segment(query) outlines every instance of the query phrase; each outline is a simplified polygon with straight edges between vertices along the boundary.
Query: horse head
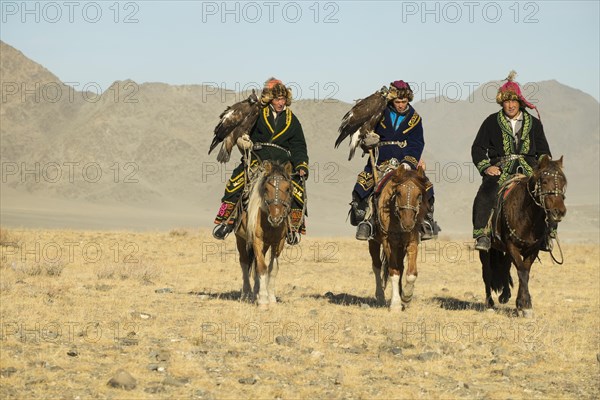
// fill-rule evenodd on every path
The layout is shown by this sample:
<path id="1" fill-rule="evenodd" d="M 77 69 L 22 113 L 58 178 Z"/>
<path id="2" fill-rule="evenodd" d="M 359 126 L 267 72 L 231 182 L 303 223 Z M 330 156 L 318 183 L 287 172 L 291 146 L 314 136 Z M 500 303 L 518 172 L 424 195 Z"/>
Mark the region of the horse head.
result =
<path id="1" fill-rule="evenodd" d="M 426 180 L 423 168 L 420 165 L 416 171 L 406 170 L 401 165 L 395 172 L 392 180 L 394 184 L 393 191 L 390 201 L 393 205 L 392 206 L 394 214 L 399 220 L 400 226 L 402 232 L 411 232 L 415 227 L 418 220 L 422 220 L 426 212 L 424 198 L 426 191 Z"/>
<path id="2" fill-rule="evenodd" d="M 288 162 L 283 165 L 277 162 L 263 161 L 263 178 L 261 186 L 261 198 L 263 199 L 264 209 L 267 214 L 268 220 L 272 227 L 278 227 L 287 217 L 290 211 L 292 198 L 292 183 L 291 178 L 292 168 L 291 163 Z"/>
<path id="3" fill-rule="evenodd" d="M 566 207 L 564 203 L 565 193 L 567 181 L 562 169 L 563 165 L 563 157 L 555 161 L 551 160 L 548 156 L 544 155 L 540 160 L 539 164 L 532 175 L 532 180 L 534 187 L 531 193 L 536 203 L 543 208 L 546 214 L 546 218 L 551 222 L 560 222 L 566 213 Z"/>

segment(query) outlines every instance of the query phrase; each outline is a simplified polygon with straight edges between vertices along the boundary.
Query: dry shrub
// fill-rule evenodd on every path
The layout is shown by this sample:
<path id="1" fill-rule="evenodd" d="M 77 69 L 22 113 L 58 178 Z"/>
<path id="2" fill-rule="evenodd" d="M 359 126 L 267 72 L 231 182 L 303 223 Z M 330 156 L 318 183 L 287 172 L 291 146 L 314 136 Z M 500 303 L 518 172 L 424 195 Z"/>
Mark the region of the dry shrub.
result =
<path id="1" fill-rule="evenodd" d="M 65 264 L 61 262 L 55 262 L 53 263 L 46 263 L 44 266 L 47 277 L 48 276 L 58 277 L 61 276 L 62 272 L 65 267 Z"/>
<path id="2" fill-rule="evenodd" d="M 46 262 L 42 263 L 36 262 L 26 262 L 15 263 L 13 262 L 11 266 L 15 272 L 21 275 L 26 276 L 39 276 L 43 275 L 51 277 L 57 277 L 61 276 L 66 264 L 62 262 Z"/>
<path id="3" fill-rule="evenodd" d="M 160 269 L 152 262 L 141 259 L 134 263 L 109 263 L 101 265 L 96 271 L 96 276 L 100 279 L 121 279 L 119 280 L 134 279 L 144 282 L 152 282 L 152 280 L 158 278 L 161 273 Z"/>
<path id="4" fill-rule="evenodd" d="M 13 233 L 8 230 L 4 228 L 0 228 L 0 246 L 7 247 L 11 246 L 14 247 L 20 247 L 20 239 L 13 234 Z"/>
<path id="5" fill-rule="evenodd" d="M 186 229 L 180 228 L 175 228 L 170 231 L 169 234 L 170 237 L 184 237 L 188 235 L 189 233 L 190 232 Z"/>

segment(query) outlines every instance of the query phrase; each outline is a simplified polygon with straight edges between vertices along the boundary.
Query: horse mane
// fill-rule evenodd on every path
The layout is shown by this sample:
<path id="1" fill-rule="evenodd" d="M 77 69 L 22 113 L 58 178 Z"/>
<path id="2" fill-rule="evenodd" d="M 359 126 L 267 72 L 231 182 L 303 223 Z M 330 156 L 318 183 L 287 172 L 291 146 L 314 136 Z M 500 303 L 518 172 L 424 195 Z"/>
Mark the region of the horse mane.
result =
<path id="1" fill-rule="evenodd" d="M 271 168 L 269 172 L 263 168 L 261 168 L 259 175 L 251 182 L 249 190 L 250 191 L 247 210 L 248 221 L 247 219 L 247 245 L 251 246 L 253 242 L 256 231 L 258 220 L 260 210 L 264 208 L 264 204 L 263 200 L 265 193 L 265 183 L 270 176 L 276 175 L 280 175 L 284 177 L 288 180 L 292 178 L 290 176 L 285 170 L 285 166 L 277 161 L 271 161 Z"/>

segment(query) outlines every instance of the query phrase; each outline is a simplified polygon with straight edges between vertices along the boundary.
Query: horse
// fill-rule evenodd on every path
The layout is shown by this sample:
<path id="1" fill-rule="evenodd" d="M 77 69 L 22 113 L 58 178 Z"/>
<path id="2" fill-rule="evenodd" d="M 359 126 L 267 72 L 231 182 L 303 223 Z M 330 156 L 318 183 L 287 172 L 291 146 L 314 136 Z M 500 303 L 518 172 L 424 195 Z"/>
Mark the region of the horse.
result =
<path id="1" fill-rule="evenodd" d="M 402 165 L 384 177 L 379 185 L 378 193 L 374 199 L 376 224 L 374 237 L 369 242 L 369 251 L 372 261 L 372 267 L 375 277 L 377 304 L 385 305 L 385 298 L 384 291 L 390 275 L 392 283 L 392 294 L 390 304 L 390 310 L 400 310 L 405 308 L 412 299 L 414 286 L 417 276 L 417 252 L 420 239 L 419 230 L 428 208 L 426 197 L 427 178 L 421 165 L 417 170 L 407 170 Z M 404 259 L 406 255 L 408 267 L 406 281 L 406 285 L 402 288 L 402 278 L 404 270 Z"/>
<path id="2" fill-rule="evenodd" d="M 491 219 L 496 222 L 492 239 L 492 247 L 489 252 L 479 251 L 486 294 L 486 306 L 491 309 L 494 307 L 491 291 L 502 292 L 499 298 L 499 303 L 507 303 L 511 296 L 510 288 L 513 284 L 510 272 L 511 264 L 514 264 L 517 270 L 519 285 L 516 304 L 518 314 L 527 318 L 533 317 L 532 303 L 529 291 L 529 275 L 532 264 L 537 257 L 547 232 L 547 222 L 556 223 L 560 222 L 567 212 L 564 202 L 567 181 L 563 171 L 563 157 L 555 161 L 544 155 L 530 177 L 522 176 L 511 179 L 511 183 L 505 193 L 499 213 L 495 211 Z"/>
<path id="3" fill-rule="evenodd" d="M 258 174 L 249 187 L 249 191 L 247 211 L 242 212 L 239 225 L 236 231 L 236 240 L 243 280 L 242 299 L 247 300 L 255 299 L 260 308 L 268 308 L 268 304 L 276 304 L 275 283 L 279 267 L 278 258 L 283 250 L 288 229 L 292 197 L 292 165 L 288 162 L 283 165 L 277 162 L 264 161 L 260 167 Z M 254 272 L 254 291 L 250 290 L 250 272 Z M 266 256 L 270 249 L 270 259 L 267 265 Z"/>

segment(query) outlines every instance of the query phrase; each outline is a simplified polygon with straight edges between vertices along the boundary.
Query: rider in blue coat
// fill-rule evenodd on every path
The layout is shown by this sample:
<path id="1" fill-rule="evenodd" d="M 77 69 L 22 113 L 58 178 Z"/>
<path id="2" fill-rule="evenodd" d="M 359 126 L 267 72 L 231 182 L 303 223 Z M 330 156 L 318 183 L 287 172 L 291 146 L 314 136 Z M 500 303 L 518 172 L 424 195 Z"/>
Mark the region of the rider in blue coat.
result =
<path id="1" fill-rule="evenodd" d="M 422 118 L 409 103 L 413 100 L 414 95 L 408 83 L 401 80 L 391 84 L 397 91 L 398 97 L 390 101 L 384 113 L 375 130 L 376 135 L 370 137 L 370 143 L 363 143 L 363 149 L 373 148 L 377 166 L 383 168 L 390 163 L 399 162 L 403 168 L 416 170 L 419 164 L 424 147 Z M 366 211 L 368 204 L 368 198 L 373 191 L 375 184 L 371 163 L 369 159 L 364 169 L 358 176 L 352 195 L 351 221 L 352 225 L 358 225 L 356 237 L 359 240 L 368 240 L 373 233 L 371 221 L 365 219 Z M 430 183 L 427 190 L 430 211 L 427 214 L 422 227 L 421 240 L 427 240 L 435 236 L 440 229 L 433 219 L 433 207 L 434 199 L 433 187 Z"/>

